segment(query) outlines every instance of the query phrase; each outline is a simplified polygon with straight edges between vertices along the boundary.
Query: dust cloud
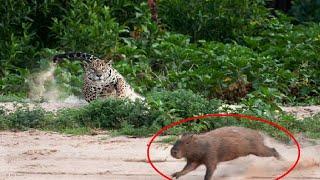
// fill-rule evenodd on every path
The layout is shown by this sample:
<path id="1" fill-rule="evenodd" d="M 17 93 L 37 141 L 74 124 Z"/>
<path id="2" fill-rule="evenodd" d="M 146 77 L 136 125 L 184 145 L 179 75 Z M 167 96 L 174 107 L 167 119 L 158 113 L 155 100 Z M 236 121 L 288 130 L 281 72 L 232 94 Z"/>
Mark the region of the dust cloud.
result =
<path id="1" fill-rule="evenodd" d="M 277 160 L 273 158 L 263 159 L 263 160 L 256 158 L 256 160 L 252 162 L 247 164 L 246 170 L 244 174 L 245 179 L 257 179 L 257 177 L 262 178 L 271 179 L 280 175 L 284 173 L 289 170 L 292 165 L 293 165 L 297 158 L 298 151 L 296 146 L 283 144 L 278 142 L 270 137 L 265 137 L 266 143 L 269 147 L 274 147 L 278 151 L 281 156 L 281 160 Z M 320 171 L 320 157 L 315 155 L 316 154 L 320 153 L 320 145 L 315 146 L 311 144 L 307 144 L 303 143 L 301 146 L 301 150 L 300 159 L 297 165 L 292 172 L 288 175 L 288 179 L 307 178 L 311 179 L 318 176 Z"/>
<path id="2" fill-rule="evenodd" d="M 31 100 L 36 101 L 46 101 L 44 100 L 51 101 L 57 101 L 59 98 L 59 93 L 56 83 L 54 76 L 54 72 L 56 68 L 56 66 L 52 63 L 50 63 L 49 69 L 47 69 L 38 73 L 35 73 L 31 75 L 29 82 L 30 90 L 28 94 L 28 96 Z M 47 87 L 49 87 L 48 85 L 50 84 L 50 88 Z"/>
<path id="3" fill-rule="evenodd" d="M 56 65 L 54 63 L 50 63 L 49 68 L 37 73 L 32 74 L 30 78 L 29 77 L 29 82 L 30 90 L 28 94 L 28 98 L 32 101 L 48 102 L 52 103 L 56 102 L 71 103 L 83 103 L 83 100 L 75 96 L 71 95 L 72 96 L 67 96 L 66 91 L 65 93 L 64 89 L 60 88 L 59 87 L 54 76 L 54 73 L 56 69 Z"/>

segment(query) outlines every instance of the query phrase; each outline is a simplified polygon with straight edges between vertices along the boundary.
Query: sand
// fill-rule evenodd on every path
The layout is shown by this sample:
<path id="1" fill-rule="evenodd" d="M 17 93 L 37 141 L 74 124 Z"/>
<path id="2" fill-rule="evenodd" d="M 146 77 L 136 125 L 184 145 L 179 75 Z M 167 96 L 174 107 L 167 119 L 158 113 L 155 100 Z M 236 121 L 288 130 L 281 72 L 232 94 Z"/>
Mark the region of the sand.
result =
<path id="1" fill-rule="evenodd" d="M 71 180 L 94 179 L 108 179 L 127 180 L 131 179 L 144 180 L 164 179 L 156 173 L 146 161 L 146 149 L 149 138 L 131 138 L 123 136 L 113 137 L 106 133 L 93 136 L 86 135 L 78 136 L 65 135 L 51 132 L 47 132 L 35 130 L 20 132 L 0 132 L 0 179 L 17 180 L 34 180 L 41 179 L 45 180 L 62 179 Z M 214 175 L 214 179 L 218 180 L 257 179 L 272 179 L 286 171 L 297 156 L 297 151 L 294 145 L 288 145 L 282 144 L 268 137 L 266 143 L 270 146 L 275 147 L 283 157 L 285 159 L 281 161 L 271 157 L 263 158 L 251 155 L 246 157 L 242 157 L 232 161 L 220 163 Z M 320 143 L 316 141 L 313 142 L 305 140 L 305 142 L 301 142 L 302 147 L 301 160 L 297 167 L 286 179 L 320 179 Z M 157 142 L 152 144 L 151 149 L 151 157 L 160 171 L 168 175 L 173 173 L 182 169 L 185 163 L 184 160 L 177 160 L 172 158 L 169 153 L 171 145 Z M 182 180 L 202 180 L 206 169 L 202 166 L 196 170 L 187 175 L 180 178 Z"/>

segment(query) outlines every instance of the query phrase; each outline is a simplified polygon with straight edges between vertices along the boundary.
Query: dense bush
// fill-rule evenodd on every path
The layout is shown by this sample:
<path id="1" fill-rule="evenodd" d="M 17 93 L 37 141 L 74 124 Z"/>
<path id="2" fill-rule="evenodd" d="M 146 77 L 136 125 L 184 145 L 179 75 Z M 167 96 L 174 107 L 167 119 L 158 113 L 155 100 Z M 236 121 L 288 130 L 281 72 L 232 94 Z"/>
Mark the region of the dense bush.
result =
<path id="1" fill-rule="evenodd" d="M 146 94 L 153 91 L 184 89 L 189 89 L 202 95 L 206 98 L 217 98 L 237 102 L 244 98 L 258 98 L 270 103 L 319 103 L 319 48 L 319 24 L 311 23 L 303 25 L 295 25 L 291 23 L 292 18 L 280 13 L 271 13 L 261 0 L 249 1 L 226 1 L 164 0 L 158 1 L 160 22 L 159 26 L 152 22 L 150 13 L 146 2 L 141 0 L 81 1 L 77 0 L 67 1 L 52 0 L 48 1 L 19 1 L 5 0 L 4 5 L 1 9 L 0 26 L 5 28 L 0 29 L 0 95 L 13 95 L 25 97 L 30 88 L 29 79 L 30 75 L 42 68 L 48 67 L 48 62 L 55 53 L 69 51 L 83 51 L 93 53 L 101 57 L 116 53 L 122 53 L 126 55 L 126 59 L 115 62 L 114 67 L 122 73 L 128 81 L 139 93 Z M 82 78 L 83 72 L 80 62 L 65 62 L 60 64 L 55 73 L 57 84 L 69 94 L 81 95 Z M 294 7 L 304 6 L 312 1 L 296 1 Z M 316 5 L 306 9 L 316 12 Z M 296 9 L 291 11 L 302 13 L 301 8 Z"/>
<path id="2" fill-rule="evenodd" d="M 213 0 L 161 0 L 159 3 L 159 14 L 161 20 L 170 30 L 191 36 L 193 41 L 199 40 L 200 39 L 225 41 L 229 42 L 240 37 L 245 34 L 253 35 L 260 30 L 263 26 L 270 13 L 264 6 L 264 1 L 258 0 L 251 1 L 249 0 L 235 0 L 231 1 Z"/>
<path id="3" fill-rule="evenodd" d="M 61 48 L 65 51 L 79 51 L 91 53 L 94 53 L 98 55 L 104 55 L 110 52 L 110 49 L 115 47 L 117 43 L 119 34 L 122 31 L 124 31 L 123 27 L 120 27 L 119 24 L 114 21 L 110 14 L 110 8 L 102 4 L 95 1 L 82 1 L 74 0 L 70 2 L 71 9 L 61 20 L 57 19 L 54 19 L 54 23 L 52 29 L 56 34 L 59 43 Z"/>
<path id="4" fill-rule="evenodd" d="M 7 127 L 11 129 L 14 129 L 25 130 L 29 128 L 42 128 L 46 127 L 47 123 L 47 117 L 46 113 L 43 109 L 37 108 L 33 110 L 32 110 L 27 107 L 23 108 L 24 107 L 20 107 L 13 113 L 8 116 L 6 116 L 3 118 L 7 123 Z"/>
<path id="5" fill-rule="evenodd" d="M 201 93 L 206 97 L 212 98 L 214 97 L 231 101 L 231 102 L 238 101 L 242 98 L 248 95 L 265 100 L 270 103 L 294 103 L 301 102 L 318 103 L 319 91 L 320 84 L 317 77 L 320 76 L 318 71 L 319 63 L 318 53 L 320 46 L 317 39 L 318 29 L 318 25 L 309 26 L 308 33 L 302 33 L 305 27 L 286 28 L 275 21 L 275 30 L 277 27 L 279 34 L 273 34 L 272 31 L 262 31 L 260 36 L 244 38 L 243 45 L 201 41 L 196 44 L 190 43 L 190 39 L 186 36 L 178 34 L 167 33 L 160 36 L 152 42 L 149 49 L 136 45 L 135 41 L 120 48 L 119 52 L 126 54 L 127 58 L 113 65 L 119 72 L 125 76 L 128 81 L 138 92 L 145 94 L 152 90 L 161 90 L 190 89 L 195 92 Z M 71 94 L 81 95 L 82 77 L 83 71 L 79 62 L 65 62 L 60 65 L 55 74 L 58 84 L 60 84 Z M 273 46 L 276 44 L 280 46 Z"/>
<path id="6" fill-rule="evenodd" d="M 320 134 L 315 132 L 320 132 L 320 114 L 317 114 L 312 117 L 304 119 L 304 121 L 300 121 L 302 128 L 303 132 L 304 130 L 308 136 L 314 138 L 320 138 Z"/>
<path id="7" fill-rule="evenodd" d="M 70 1 L 51 0 L 47 1 L 27 1 L 19 0 L 15 1 L 9 0 L 5 0 L 0 9 L 1 16 L 0 21 L 0 45 L 1 50 L 0 54 L 0 94 L 3 95 L 13 94 L 24 97 L 29 90 L 29 85 L 27 79 L 30 74 L 30 70 L 35 72 L 38 68 L 42 68 L 43 59 L 49 60 L 52 55 L 46 48 L 54 48 L 66 51 L 70 50 L 91 52 L 100 55 L 106 55 L 112 48 L 116 49 L 117 43 L 120 40 L 119 33 L 123 33 L 130 34 L 123 26 L 118 24 L 113 17 L 111 17 L 110 13 L 118 18 L 123 17 L 121 13 L 129 8 L 133 9 L 126 18 L 129 18 L 127 23 L 121 21 L 121 24 L 136 23 L 133 21 L 140 18 L 139 22 L 145 21 L 142 10 L 136 7 L 140 5 L 133 6 L 137 2 L 127 1 L 97 1 L 93 2 L 89 1 L 81 2 L 76 0 Z M 109 6 L 114 6 L 114 9 L 110 10 Z M 61 81 L 67 83 L 69 80 Z M 76 90 L 71 91 L 76 93 Z"/>
<path id="8" fill-rule="evenodd" d="M 293 5 L 290 11 L 290 15 L 291 14 L 300 22 L 307 22 L 309 21 L 320 22 L 320 0 L 294 0 L 293 3 Z"/>
<path id="9" fill-rule="evenodd" d="M 122 123 L 126 122 L 136 127 L 140 127 L 146 125 L 150 126 L 153 118 L 152 118 L 150 113 L 147 108 L 142 102 L 130 102 L 113 99 L 110 99 L 106 101 L 97 101 L 93 103 L 82 109 L 69 111 L 69 110 L 60 112 L 60 115 L 57 120 L 59 122 L 64 122 L 69 123 L 73 121 L 71 120 L 76 120 L 80 126 L 102 128 L 120 128 Z"/>
<path id="10" fill-rule="evenodd" d="M 274 27 L 279 29 L 279 34 L 274 34 L 273 31 L 261 31 L 261 35 L 256 37 L 244 37 L 243 45 L 235 44 L 225 44 L 217 42 L 209 42 L 201 41 L 196 44 L 190 43 L 190 39 L 183 35 L 168 33 L 158 38 L 152 44 L 149 54 L 131 44 L 121 50 L 128 55 L 127 61 L 119 62 L 116 66 L 121 73 L 126 75 L 128 81 L 136 85 L 144 92 L 149 91 L 154 88 L 172 90 L 180 88 L 189 89 L 202 94 L 208 97 L 216 97 L 233 101 L 237 101 L 249 93 L 253 96 L 272 102 L 283 102 L 287 103 L 302 102 L 318 103 L 316 99 L 319 97 L 319 89 L 320 85 L 318 80 L 319 72 L 317 67 L 319 67 L 319 42 L 317 39 L 318 29 L 318 25 L 310 26 L 307 33 L 302 33 L 300 27 L 291 28 L 291 30 L 283 31 L 285 25 L 275 24 L 279 21 L 274 21 Z M 139 56 L 139 62 L 135 59 Z"/>
<path id="11" fill-rule="evenodd" d="M 303 26 L 294 26 L 288 23 L 279 22 L 275 18 L 270 27 L 271 30 L 267 30 L 261 31 L 259 36 L 253 37 L 246 37 L 245 39 L 246 45 L 258 52 L 261 56 L 273 58 L 273 65 L 266 64 L 265 68 L 265 72 L 273 72 L 273 74 L 264 73 L 260 75 L 269 81 L 267 82 L 273 87 L 277 87 L 280 91 L 288 96 L 292 96 L 285 101 L 305 102 L 310 96 L 319 97 L 320 91 L 319 92 L 320 82 L 318 77 L 320 76 L 318 68 L 320 64 L 319 54 L 320 50 L 319 29 L 319 24 L 311 24 L 307 27 Z"/>
<path id="12" fill-rule="evenodd" d="M 70 95 L 74 95 L 82 97 L 82 95 L 83 75 L 84 75 L 82 62 L 78 61 L 72 61 L 74 62 L 67 61 L 60 63 L 57 67 L 54 73 L 55 79 L 57 83 L 55 84 L 60 87 L 60 91 L 65 92 L 60 94 L 65 94 L 66 96 Z M 60 97 L 63 98 L 65 97 Z"/>
<path id="13" fill-rule="evenodd" d="M 71 127 L 111 128 L 120 128 L 125 123 L 137 128 L 142 127 L 148 127 L 153 125 L 157 125 L 161 126 L 166 125 L 176 120 L 186 117 L 207 113 L 213 113 L 221 103 L 221 102 L 214 100 L 209 101 L 201 96 L 185 90 L 177 90 L 179 91 L 167 92 L 156 92 L 148 94 L 148 103 L 147 107 L 143 102 L 138 101 L 134 102 L 130 102 L 111 98 L 104 101 L 96 101 L 83 108 L 77 109 L 60 110 L 56 119 L 57 127 L 61 129 Z"/>
<path id="14" fill-rule="evenodd" d="M 49 28 L 53 22 L 51 18 L 56 17 L 58 18 L 64 15 L 63 7 L 67 8 L 68 6 L 64 5 L 63 2 L 59 2 L 52 0 L 39 2 L 41 1 L 5 0 L 2 4 L 0 11 L 1 16 L 0 19 L 0 76 L 0 94 L 16 94 L 21 96 L 25 96 L 28 89 L 28 85 L 25 81 L 30 74 L 30 69 L 38 68 L 40 59 L 43 58 L 41 51 L 43 47 L 56 46 L 52 33 Z"/>
<path id="15" fill-rule="evenodd" d="M 213 113 L 223 113 L 228 112 L 241 113 L 261 117 L 275 122 L 285 127 L 294 133 L 299 132 L 305 133 L 311 137 L 319 137 L 320 120 L 318 115 L 306 121 L 298 120 L 279 111 L 277 112 L 278 107 L 267 104 L 261 101 L 249 102 L 242 102 L 243 106 L 239 109 L 233 110 L 228 107 L 221 108 L 222 103 L 218 100 L 207 100 L 201 96 L 185 90 L 180 90 L 171 92 L 156 92 L 149 94 L 147 100 L 148 106 L 141 102 L 130 102 L 113 98 L 102 101 L 96 101 L 88 105 L 78 109 L 67 109 L 61 110 L 54 114 L 38 108 L 32 110 L 26 107 L 19 109 L 13 113 L 5 115 L 4 111 L 0 111 L 0 129 L 19 129 L 24 130 L 28 128 L 34 128 L 72 133 L 88 133 L 92 129 L 98 128 L 101 129 L 116 130 L 123 134 L 134 135 L 141 135 L 145 136 L 155 132 L 164 126 L 181 119 L 198 115 Z M 288 139 L 285 134 L 281 133 L 275 128 L 266 124 L 245 120 L 238 120 L 234 118 L 209 118 L 201 120 L 191 121 L 175 127 L 166 132 L 166 134 L 179 134 L 183 132 L 202 132 L 225 126 L 236 125 L 262 130 L 279 139 L 286 140 Z"/>

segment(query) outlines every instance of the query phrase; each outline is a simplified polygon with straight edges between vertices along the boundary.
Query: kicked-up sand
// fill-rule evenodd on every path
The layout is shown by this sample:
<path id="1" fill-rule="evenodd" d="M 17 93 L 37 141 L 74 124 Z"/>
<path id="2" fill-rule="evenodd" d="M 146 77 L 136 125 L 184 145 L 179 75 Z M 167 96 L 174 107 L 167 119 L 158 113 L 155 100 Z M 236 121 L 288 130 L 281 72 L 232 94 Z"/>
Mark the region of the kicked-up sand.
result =
<path id="1" fill-rule="evenodd" d="M 123 136 L 113 137 L 106 133 L 93 136 L 86 135 L 78 136 L 73 136 L 35 130 L 20 132 L 10 132 L 6 131 L 0 132 L 0 179 L 17 180 L 53 180 L 57 179 L 74 180 L 90 179 L 97 180 L 104 179 L 127 180 L 131 179 L 144 180 L 164 179 L 156 173 L 147 162 L 146 157 L 146 149 L 149 138 L 131 138 Z M 271 147 L 275 147 L 284 159 L 280 161 L 272 157 L 263 158 L 252 155 L 246 157 L 242 157 L 232 161 L 224 162 L 219 164 L 214 174 L 215 180 L 273 179 L 286 171 L 296 159 L 297 151 L 295 145 L 286 145 L 266 137 L 266 144 Z M 301 143 L 301 159 L 298 165 L 285 179 L 299 179 L 303 180 L 320 179 L 320 143 L 317 141 L 311 141 L 303 139 Z M 169 152 L 172 145 L 155 142 L 151 147 L 151 157 L 156 167 L 162 172 L 168 175 L 181 170 L 185 164 L 184 160 L 177 160 L 171 157 Z M 202 180 L 205 173 L 205 167 L 201 165 L 198 169 L 180 178 L 182 180 Z"/>

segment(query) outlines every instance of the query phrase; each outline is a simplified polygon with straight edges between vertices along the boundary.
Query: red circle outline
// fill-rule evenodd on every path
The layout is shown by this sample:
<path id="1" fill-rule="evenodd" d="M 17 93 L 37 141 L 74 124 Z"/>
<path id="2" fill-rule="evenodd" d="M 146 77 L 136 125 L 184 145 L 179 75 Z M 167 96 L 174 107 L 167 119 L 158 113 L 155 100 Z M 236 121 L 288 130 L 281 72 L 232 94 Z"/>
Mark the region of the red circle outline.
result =
<path id="1" fill-rule="evenodd" d="M 259 121 L 270 125 L 275 127 L 284 132 L 292 139 L 297 147 L 298 153 L 296 161 L 293 164 L 287 171 L 278 177 L 276 177 L 276 180 L 278 180 L 284 177 L 290 173 L 296 166 L 298 163 L 300 159 L 300 145 L 291 132 L 284 127 L 274 122 L 261 118 L 253 116 L 241 114 L 227 113 L 224 113 L 220 114 L 209 114 L 198 116 L 191 117 L 180 120 L 172 123 L 164 127 L 157 132 L 156 133 L 147 144 L 147 156 L 148 162 L 155 171 L 159 174 L 165 178 L 169 180 L 173 180 L 170 177 L 164 174 L 157 169 L 152 162 L 150 156 L 150 149 L 151 145 L 155 138 L 161 134 L 165 131 L 173 127 L 186 122 L 194 120 L 203 119 L 209 117 L 235 117 L 242 118 L 255 121 Z"/>

